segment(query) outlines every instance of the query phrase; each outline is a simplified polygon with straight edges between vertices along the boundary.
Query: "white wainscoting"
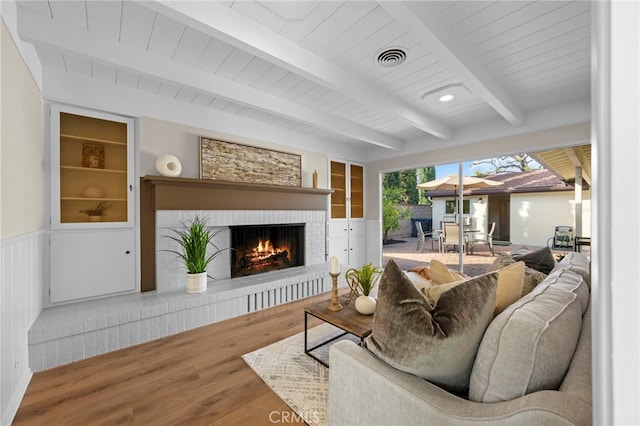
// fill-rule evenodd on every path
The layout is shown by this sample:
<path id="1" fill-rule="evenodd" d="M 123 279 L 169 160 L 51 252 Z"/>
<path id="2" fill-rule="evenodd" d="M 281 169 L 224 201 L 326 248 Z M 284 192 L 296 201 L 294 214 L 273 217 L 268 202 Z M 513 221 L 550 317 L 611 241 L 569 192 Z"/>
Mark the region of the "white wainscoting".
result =
<path id="1" fill-rule="evenodd" d="M 42 310 L 44 285 L 44 259 L 47 237 L 45 232 L 41 230 L 36 232 L 6 239 L 0 241 L 1 258 L 0 277 L 0 372 L 1 382 L 0 386 L 1 420 L 3 425 L 8 425 L 12 422 L 32 375 L 28 360 L 28 331 Z"/>

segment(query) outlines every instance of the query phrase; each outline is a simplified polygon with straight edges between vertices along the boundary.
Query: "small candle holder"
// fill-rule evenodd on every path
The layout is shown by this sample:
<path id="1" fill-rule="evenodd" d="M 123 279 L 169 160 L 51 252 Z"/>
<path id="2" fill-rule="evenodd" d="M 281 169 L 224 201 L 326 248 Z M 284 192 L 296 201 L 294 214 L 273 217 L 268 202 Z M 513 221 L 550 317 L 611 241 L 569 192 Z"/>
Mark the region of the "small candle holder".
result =
<path id="1" fill-rule="evenodd" d="M 329 273 L 332 278 L 332 284 L 331 301 L 327 309 L 330 311 L 339 311 L 343 309 L 343 306 L 340 304 L 338 296 L 338 290 L 337 286 L 338 278 L 340 274 L 338 273 Z"/>

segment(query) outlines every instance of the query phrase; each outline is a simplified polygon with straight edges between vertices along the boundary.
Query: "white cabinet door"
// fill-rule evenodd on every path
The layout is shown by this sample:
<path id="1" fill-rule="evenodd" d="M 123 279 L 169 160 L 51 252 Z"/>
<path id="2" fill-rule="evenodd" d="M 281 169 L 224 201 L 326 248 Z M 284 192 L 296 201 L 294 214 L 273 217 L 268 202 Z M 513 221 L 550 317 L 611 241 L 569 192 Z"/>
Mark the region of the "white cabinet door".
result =
<path id="1" fill-rule="evenodd" d="M 344 220 L 332 220 L 329 224 L 329 255 L 338 257 L 341 264 L 350 267 L 360 268 L 365 262 L 365 257 L 366 226 L 364 220 L 356 220 L 352 221 Z"/>
<path id="2" fill-rule="evenodd" d="M 135 290 L 135 233 L 134 229 L 116 230 L 109 230 L 83 231 L 59 231 L 51 233 L 50 244 L 50 269 L 51 273 L 50 290 L 50 302 L 54 303 Z"/>

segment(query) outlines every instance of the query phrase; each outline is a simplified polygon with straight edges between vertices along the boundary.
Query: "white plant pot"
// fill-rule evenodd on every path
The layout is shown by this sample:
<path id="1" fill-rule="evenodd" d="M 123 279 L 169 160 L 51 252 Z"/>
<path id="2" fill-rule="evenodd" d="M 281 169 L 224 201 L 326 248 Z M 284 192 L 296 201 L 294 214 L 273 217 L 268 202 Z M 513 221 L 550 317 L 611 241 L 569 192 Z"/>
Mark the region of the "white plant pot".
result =
<path id="1" fill-rule="evenodd" d="M 373 297 L 361 295 L 356 298 L 355 303 L 355 307 L 357 311 L 361 314 L 366 315 L 370 315 L 374 313 L 376 306 L 376 301 Z"/>
<path id="2" fill-rule="evenodd" d="M 207 272 L 195 274 L 186 274 L 186 289 L 187 293 L 197 293 L 202 292 L 207 290 Z"/>

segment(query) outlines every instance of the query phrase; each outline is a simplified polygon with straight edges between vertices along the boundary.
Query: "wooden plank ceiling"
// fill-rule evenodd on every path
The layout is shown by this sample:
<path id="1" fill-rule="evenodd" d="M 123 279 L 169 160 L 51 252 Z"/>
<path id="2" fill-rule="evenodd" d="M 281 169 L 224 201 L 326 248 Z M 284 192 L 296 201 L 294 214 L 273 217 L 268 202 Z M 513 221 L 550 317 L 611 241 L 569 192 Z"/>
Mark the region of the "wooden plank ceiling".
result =
<path id="1" fill-rule="evenodd" d="M 183 1 L 179 2 L 95 1 L 82 0 L 58 1 L 18 1 L 18 33 L 23 41 L 34 44 L 46 74 L 51 71 L 137 91 L 340 142 L 353 142 L 390 150 L 402 150 L 407 140 L 424 137 L 448 141 L 459 129 L 499 119 L 515 127 L 526 125 L 529 112 L 590 98 L 590 1 L 464 1 L 386 2 L 364 1 Z M 397 67 L 382 67 L 376 60 L 377 54 L 390 47 L 404 50 L 407 60 Z M 436 100 L 445 87 L 458 92 L 455 100 L 444 104 Z"/>

